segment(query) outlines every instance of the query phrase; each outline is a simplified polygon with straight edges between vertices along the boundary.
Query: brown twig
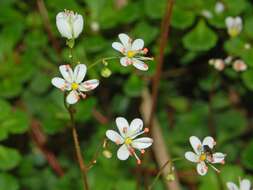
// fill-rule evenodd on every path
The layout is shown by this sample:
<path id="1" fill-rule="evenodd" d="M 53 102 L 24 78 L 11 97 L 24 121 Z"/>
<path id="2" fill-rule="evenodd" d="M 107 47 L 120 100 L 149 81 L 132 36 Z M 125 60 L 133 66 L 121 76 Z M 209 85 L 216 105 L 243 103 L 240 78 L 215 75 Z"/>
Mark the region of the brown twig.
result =
<path id="1" fill-rule="evenodd" d="M 156 70 L 156 72 L 153 78 L 152 89 L 152 106 L 149 119 L 150 118 L 148 123 L 151 129 L 152 129 L 152 125 L 154 117 L 154 114 L 157 106 L 157 102 L 158 92 L 160 81 L 162 69 L 164 61 L 164 53 L 167 43 L 169 36 L 169 30 L 171 19 L 172 11 L 174 3 L 174 0 L 167 0 L 167 4 L 165 14 L 162 21 L 161 26 L 161 33 L 159 41 L 159 53 L 157 57 L 156 56 L 156 61 L 158 62 Z"/>
<path id="2" fill-rule="evenodd" d="M 59 55 L 61 51 L 61 50 L 60 46 L 56 38 L 55 38 L 53 33 L 52 30 L 50 22 L 48 15 L 48 12 L 44 3 L 44 0 L 37 0 L 37 4 L 39 12 L 42 18 L 45 29 L 48 35 L 48 37 L 51 42 L 53 47 L 56 51 Z"/>
<path id="3" fill-rule="evenodd" d="M 43 132 L 42 130 L 39 122 L 35 120 L 33 120 L 31 124 L 31 135 L 32 139 L 36 145 L 42 153 L 55 173 L 60 177 L 64 175 L 64 172 L 59 163 L 56 157 L 53 152 L 52 152 L 46 148 L 46 144 L 47 140 L 46 136 Z"/>
<path id="4" fill-rule="evenodd" d="M 163 167 L 164 163 L 171 161 L 170 155 L 169 155 L 160 126 L 156 118 L 154 118 L 152 125 L 154 126 L 151 132 L 151 136 L 154 140 L 152 147 L 153 152 L 156 160 L 158 164 L 159 168 Z M 147 89 L 145 89 L 142 94 L 142 97 L 143 101 L 141 107 L 141 111 L 143 118 L 146 124 L 149 120 L 149 116 L 151 114 L 147 111 L 151 109 L 150 108 L 152 103 L 151 101 L 151 97 Z M 175 180 L 171 182 L 169 182 L 165 180 L 166 184 L 166 189 L 171 190 L 180 190 L 180 188 L 177 177 L 176 172 L 177 171 L 174 171 L 175 175 Z M 165 179 L 170 169 L 167 165 L 162 172 L 164 179 Z"/>

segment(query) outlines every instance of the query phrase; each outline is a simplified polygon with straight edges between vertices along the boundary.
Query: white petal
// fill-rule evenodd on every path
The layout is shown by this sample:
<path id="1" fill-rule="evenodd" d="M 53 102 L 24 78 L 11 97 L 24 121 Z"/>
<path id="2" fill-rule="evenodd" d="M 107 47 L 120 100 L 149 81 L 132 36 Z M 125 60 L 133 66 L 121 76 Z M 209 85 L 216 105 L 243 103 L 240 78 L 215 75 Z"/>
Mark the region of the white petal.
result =
<path id="1" fill-rule="evenodd" d="M 197 164 L 197 172 L 202 176 L 206 174 L 208 170 L 208 168 L 204 162 L 201 162 Z"/>
<path id="2" fill-rule="evenodd" d="M 106 133 L 107 138 L 116 143 L 117 144 L 123 144 L 124 143 L 124 139 L 116 132 L 112 130 L 107 130 Z"/>
<path id="3" fill-rule="evenodd" d="M 139 60 L 135 58 L 133 58 L 133 65 L 138 69 L 143 71 L 147 71 L 148 69 L 148 65 L 144 63 L 144 62 Z"/>
<path id="4" fill-rule="evenodd" d="M 153 142 L 153 139 L 146 137 L 142 137 L 144 138 L 139 138 L 132 141 L 132 146 L 135 148 L 140 150 L 145 149 L 151 146 Z"/>
<path id="5" fill-rule="evenodd" d="M 130 133 L 137 133 L 141 131 L 143 127 L 143 121 L 141 119 L 137 118 L 135 118 L 130 124 Z"/>
<path id="6" fill-rule="evenodd" d="M 190 140 L 190 143 L 194 151 L 198 154 L 200 153 L 202 146 L 201 142 L 198 137 L 194 136 L 191 136 L 189 140 Z"/>
<path id="7" fill-rule="evenodd" d="M 137 51 L 143 49 L 144 45 L 144 41 L 141 39 L 138 39 L 134 40 L 134 41 L 131 48 L 133 51 Z"/>
<path id="8" fill-rule="evenodd" d="M 79 84 L 84 78 L 86 74 L 87 68 L 85 64 L 79 64 L 75 67 L 74 72 L 74 81 Z"/>
<path id="9" fill-rule="evenodd" d="M 185 158 L 190 161 L 193 162 L 198 162 L 199 160 L 199 156 L 194 153 L 190 151 L 189 151 L 185 153 Z"/>
<path id="10" fill-rule="evenodd" d="M 117 42 L 113 42 L 112 45 L 113 48 L 118 51 L 122 53 L 126 50 L 125 49 L 123 45 L 121 43 Z"/>
<path id="11" fill-rule="evenodd" d="M 235 25 L 239 26 L 242 25 L 242 21 L 241 17 L 236 17 L 234 20 Z"/>
<path id="12" fill-rule="evenodd" d="M 240 189 L 243 190 L 250 190 L 251 184 L 251 182 L 247 179 L 243 179 L 240 183 Z"/>
<path id="13" fill-rule="evenodd" d="M 77 92 L 74 90 L 72 90 L 68 95 L 66 99 L 67 103 L 70 104 L 74 104 L 79 100 L 79 96 Z"/>
<path id="14" fill-rule="evenodd" d="M 79 90 L 81 91 L 85 91 L 83 92 L 89 91 L 94 89 L 99 85 L 99 81 L 96 79 L 92 79 L 90 80 L 84 81 L 83 83 L 79 84 Z"/>
<path id="15" fill-rule="evenodd" d="M 117 153 L 117 157 L 121 160 L 127 160 L 130 154 L 130 153 L 126 145 L 124 144 L 118 149 Z"/>
<path id="16" fill-rule="evenodd" d="M 129 126 L 128 122 L 125 118 L 121 117 L 117 117 L 116 120 L 116 124 L 120 133 L 122 137 L 125 137 L 129 130 Z"/>
<path id="17" fill-rule="evenodd" d="M 205 137 L 203 141 L 202 146 L 206 145 L 210 147 L 209 148 L 213 149 L 213 148 L 216 143 L 212 137 L 208 136 L 206 137 Z"/>
<path id="18" fill-rule="evenodd" d="M 60 71 L 63 77 L 67 82 L 72 83 L 74 79 L 73 74 L 73 72 L 70 66 L 68 65 L 61 65 L 59 68 Z"/>
<path id="19" fill-rule="evenodd" d="M 126 34 L 122 33 L 118 35 L 119 38 L 125 48 L 128 48 L 131 44 L 131 38 Z"/>
<path id="20" fill-rule="evenodd" d="M 121 65 L 126 67 L 127 66 L 131 64 L 132 64 L 132 60 L 130 58 L 126 57 L 122 57 L 120 60 Z"/>
<path id="21" fill-rule="evenodd" d="M 70 84 L 63 79 L 58 77 L 56 77 L 51 80 L 51 81 L 54 86 L 62 90 L 70 90 Z"/>
<path id="22" fill-rule="evenodd" d="M 229 190 L 239 190 L 239 188 L 238 188 L 236 184 L 235 186 L 235 184 L 231 182 L 227 182 L 227 184 L 226 184 Z"/>
<path id="23" fill-rule="evenodd" d="M 227 17 L 225 21 L 227 28 L 231 28 L 234 24 L 234 19 L 231 17 Z"/>
<path id="24" fill-rule="evenodd" d="M 82 15 L 78 14 L 79 15 L 75 15 L 73 19 L 74 19 L 73 22 L 73 28 L 74 38 L 77 38 L 79 36 L 83 29 L 83 19 Z"/>
<path id="25" fill-rule="evenodd" d="M 67 17 L 65 13 L 63 12 L 61 12 L 57 14 L 56 19 L 56 24 L 59 31 L 62 36 L 67 38 L 70 39 L 72 38 L 71 25 L 70 27 L 68 20 L 67 22 Z"/>
<path id="26" fill-rule="evenodd" d="M 213 154 L 213 159 L 212 163 L 224 163 L 224 160 L 226 156 L 225 154 L 218 152 Z"/>

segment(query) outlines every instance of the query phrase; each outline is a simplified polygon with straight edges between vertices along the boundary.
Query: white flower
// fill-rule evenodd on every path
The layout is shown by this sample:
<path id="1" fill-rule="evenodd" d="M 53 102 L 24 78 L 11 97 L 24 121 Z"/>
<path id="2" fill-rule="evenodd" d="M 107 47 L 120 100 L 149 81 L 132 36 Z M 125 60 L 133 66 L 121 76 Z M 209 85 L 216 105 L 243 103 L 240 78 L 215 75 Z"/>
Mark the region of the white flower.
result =
<path id="1" fill-rule="evenodd" d="M 201 144 L 201 141 L 195 136 L 191 136 L 189 140 L 194 152 L 190 151 L 186 152 L 185 154 L 185 158 L 190 161 L 196 163 L 197 163 L 197 172 L 202 176 L 206 174 L 208 170 L 208 166 L 207 165 L 211 166 L 215 171 L 219 172 L 220 171 L 211 164 L 219 163 L 223 164 L 225 163 L 224 160 L 226 155 L 222 153 L 218 152 L 217 153 L 213 153 L 212 150 L 216 143 L 213 138 L 209 136 L 204 138 L 203 142 Z"/>
<path id="2" fill-rule="evenodd" d="M 145 137 L 134 139 L 138 136 L 149 131 L 147 127 L 143 130 L 143 122 L 141 119 L 137 118 L 132 121 L 129 126 L 128 122 L 125 118 L 121 117 L 117 117 L 116 120 L 116 124 L 118 128 L 119 132 L 119 133 L 113 130 L 107 130 L 106 133 L 107 138 L 114 142 L 118 145 L 121 145 L 117 152 L 117 157 L 121 160 L 126 160 L 131 156 L 135 156 L 136 159 L 138 164 L 141 164 L 141 161 L 137 155 L 135 151 L 135 149 L 139 150 L 142 154 L 144 154 L 144 150 L 152 145 L 153 141 L 151 138 Z"/>
<path id="3" fill-rule="evenodd" d="M 99 81 L 96 79 L 94 79 L 82 82 L 86 74 L 87 69 L 85 64 L 78 64 L 73 71 L 69 65 L 60 65 L 59 69 L 63 77 L 63 78 L 56 77 L 51 80 L 52 84 L 63 91 L 69 91 L 71 92 L 67 95 L 66 100 L 68 104 L 75 104 L 80 98 L 80 96 L 85 99 L 86 95 L 82 93 L 85 92 L 95 89 L 99 84 Z"/>
<path id="4" fill-rule="evenodd" d="M 75 13 L 72 11 L 65 10 L 64 12 L 59 12 L 56 17 L 56 24 L 58 29 L 62 36 L 70 40 L 70 39 L 74 39 L 78 37 L 82 31 L 83 29 L 83 19 L 82 15 Z"/>
<path id="5" fill-rule="evenodd" d="M 250 190 L 251 184 L 251 183 L 248 179 L 244 179 L 239 183 L 240 185 L 238 189 L 238 187 L 235 183 L 231 182 L 227 182 L 227 188 L 230 190 Z"/>
<path id="6" fill-rule="evenodd" d="M 231 37 L 235 37 L 239 35 L 242 30 L 242 21 L 241 17 L 234 17 L 236 18 L 231 17 L 227 17 L 225 21 L 228 33 Z"/>
<path id="7" fill-rule="evenodd" d="M 215 11 L 217 14 L 221 14 L 225 9 L 225 7 L 223 3 L 219 1 L 217 3 L 216 1 L 215 7 Z"/>
<path id="8" fill-rule="evenodd" d="M 233 69 L 238 72 L 247 70 L 247 66 L 243 60 L 237 59 L 239 60 L 235 60 L 233 64 Z"/>
<path id="9" fill-rule="evenodd" d="M 208 19 L 209 19 L 213 18 L 213 14 L 208 10 L 202 10 L 201 13 L 201 15 Z"/>
<path id="10" fill-rule="evenodd" d="M 224 60 L 220 59 L 211 59 L 210 61 L 209 59 L 209 64 L 214 66 L 215 69 L 219 71 L 220 71 L 224 70 L 225 66 L 225 64 Z"/>
<path id="11" fill-rule="evenodd" d="M 147 65 L 142 61 L 148 60 L 152 60 L 152 58 L 142 56 L 144 55 L 148 52 L 148 48 L 144 48 L 144 41 L 141 39 L 137 39 L 133 41 L 129 36 L 123 33 L 122 33 L 118 35 L 118 36 L 121 42 L 114 42 L 112 43 L 112 47 L 116 50 L 120 52 L 125 56 L 120 59 L 120 61 L 121 65 L 125 66 L 132 65 L 138 69 L 141 70 L 145 71 L 148 70 L 148 65 Z"/>

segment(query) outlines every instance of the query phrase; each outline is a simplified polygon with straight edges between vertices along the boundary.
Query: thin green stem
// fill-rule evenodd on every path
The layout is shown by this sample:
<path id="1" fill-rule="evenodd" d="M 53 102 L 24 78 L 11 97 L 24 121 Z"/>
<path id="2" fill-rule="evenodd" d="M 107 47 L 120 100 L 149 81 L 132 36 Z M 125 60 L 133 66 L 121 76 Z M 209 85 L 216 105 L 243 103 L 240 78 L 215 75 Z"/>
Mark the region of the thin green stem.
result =
<path id="1" fill-rule="evenodd" d="M 162 175 L 163 171 L 166 167 L 166 166 L 170 164 L 170 166 L 173 162 L 178 161 L 184 159 L 180 157 L 178 158 L 177 158 L 170 160 L 166 161 L 164 164 L 159 170 L 155 178 L 152 183 L 148 188 L 148 190 L 151 190 L 154 186 L 155 184 L 158 180 L 161 175 Z"/>
<path id="2" fill-rule="evenodd" d="M 72 131 L 72 135 L 74 142 L 75 150 L 79 165 L 82 175 L 83 182 L 84 184 L 84 190 L 89 190 L 88 180 L 87 175 L 87 169 L 85 165 L 83 159 L 84 161 L 81 151 L 80 144 L 78 138 L 78 134 L 76 128 L 74 116 L 74 111 L 72 107 L 67 105 L 66 100 L 66 94 L 65 92 L 64 99 L 64 105 L 68 112 L 70 116 L 71 126 Z"/>
<path id="3" fill-rule="evenodd" d="M 93 67 L 102 62 L 103 63 L 109 60 L 121 58 L 117 56 L 112 56 L 114 57 L 109 57 L 100 59 L 96 61 L 90 65 L 89 64 L 88 69 L 92 68 Z"/>

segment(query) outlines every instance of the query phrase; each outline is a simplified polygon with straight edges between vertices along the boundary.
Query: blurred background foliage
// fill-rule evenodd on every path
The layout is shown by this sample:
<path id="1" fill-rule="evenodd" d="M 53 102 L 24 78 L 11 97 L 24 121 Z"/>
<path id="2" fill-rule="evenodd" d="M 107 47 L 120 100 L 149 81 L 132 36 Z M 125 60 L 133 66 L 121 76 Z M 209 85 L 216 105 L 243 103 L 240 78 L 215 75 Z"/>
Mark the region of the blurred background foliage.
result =
<path id="1" fill-rule="evenodd" d="M 117 54 L 111 47 L 111 43 L 116 40 L 118 33 L 125 32 L 136 38 L 143 38 L 152 56 L 158 53 L 157 43 L 160 32 L 160 23 L 164 13 L 166 0 L 45 0 L 43 9 L 43 0 L 0 0 L 0 144 L 0 190 L 74 190 L 81 189 L 80 172 L 76 163 L 72 140 L 68 126 L 69 118 L 63 106 L 63 94 L 51 85 L 51 78 L 59 75 L 58 66 L 69 61 L 68 50 L 55 25 L 55 17 L 58 12 L 67 9 L 71 9 L 83 15 L 85 20 L 84 31 L 77 41 L 74 53 L 82 62 L 88 65 L 100 58 Z M 245 44 L 253 44 L 253 5 L 251 0 L 222 0 L 226 10 L 219 14 L 215 12 L 216 0 L 176 0 L 173 10 L 170 39 L 166 49 L 166 55 L 159 95 L 157 114 L 169 151 L 173 157 L 183 156 L 185 151 L 191 148 L 188 142 L 189 136 L 194 135 L 201 137 L 212 135 L 218 141 L 217 149 L 227 154 L 227 164 L 221 167 L 221 174 L 217 175 L 211 169 L 206 177 L 197 176 L 193 164 L 186 161 L 177 162 L 176 165 L 182 189 L 224 189 L 227 181 L 237 181 L 239 176 L 251 178 L 253 171 L 252 109 L 253 101 L 253 48 L 245 48 Z M 76 105 L 79 136 L 86 163 L 91 160 L 108 128 L 115 128 L 114 120 L 115 116 L 124 116 L 130 120 L 140 116 L 139 109 L 143 89 L 147 87 L 156 67 L 156 62 L 151 62 L 149 71 L 144 73 L 138 72 L 132 68 L 123 68 L 117 61 L 110 61 L 108 67 L 114 73 L 108 78 L 103 78 L 100 73 L 104 66 L 102 64 L 88 71 L 88 78 L 100 78 L 102 84 L 88 99 L 81 101 Z M 135 161 L 131 159 L 124 162 L 116 160 L 116 146 L 108 147 L 113 154 L 112 159 L 107 159 L 100 154 L 96 164 L 88 174 L 92 189 L 99 190 L 116 190 L 143 189 L 149 184 L 154 177 L 156 165 L 151 152 L 145 156 L 141 169 L 141 174 L 137 171 Z M 212 58 L 224 58 L 229 55 L 243 59 L 248 66 L 247 72 L 236 73 L 232 68 L 228 68 L 221 73 L 208 65 L 208 60 Z M 243 31 L 237 38 L 229 38 L 225 26 L 225 17 L 241 15 L 243 22 Z M 54 169 L 49 165 L 47 156 L 52 154 L 62 169 Z M 161 181 L 155 186 L 156 190 L 165 189 Z M 206 12 L 213 16 L 206 16 Z"/>

